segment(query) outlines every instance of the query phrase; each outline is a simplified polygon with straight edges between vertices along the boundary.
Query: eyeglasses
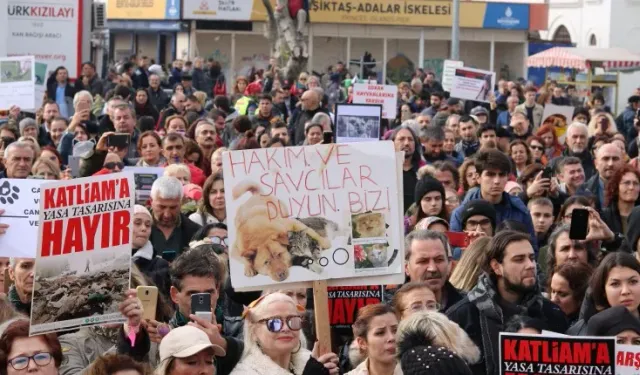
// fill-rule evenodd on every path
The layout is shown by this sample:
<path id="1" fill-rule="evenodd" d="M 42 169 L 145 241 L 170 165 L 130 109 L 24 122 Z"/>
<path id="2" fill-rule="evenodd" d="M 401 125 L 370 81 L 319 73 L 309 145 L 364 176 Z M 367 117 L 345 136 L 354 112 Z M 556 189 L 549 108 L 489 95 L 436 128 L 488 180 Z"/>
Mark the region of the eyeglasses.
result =
<path id="1" fill-rule="evenodd" d="M 31 356 L 22 356 L 16 357 L 10 360 L 9 359 L 9 363 L 14 370 L 18 371 L 28 368 L 29 363 L 33 358 L 33 360 L 37 366 L 42 367 L 47 365 L 51 362 L 52 356 L 49 352 L 42 352 L 42 353 L 38 353 Z"/>
<path id="2" fill-rule="evenodd" d="M 224 245 L 222 246 L 228 247 L 228 237 L 210 236 L 209 239 L 211 240 L 213 244 L 218 245 Z"/>
<path id="3" fill-rule="evenodd" d="M 266 319 L 259 320 L 258 323 L 266 323 L 267 329 L 271 332 L 275 333 L 279 332 L 283 330 L 285 323 L 289 329 L 293 331 L 299 331 L 302 327 L 303 318 L 300 316 L 295 315 L 282 318 L 283 317 L 274 317 Z"/>
<path id="4" fill-rule="evenodd" d="M 438 303 L 433 301 L 428 301 L 430 302 L 422 303 L 418 302 L 414 303 L 404 310 L 411 310 L 412 312 L 429 311 L 439 311 L 441 307 L 442 306 Z"/>
<path id="5" fill-rule="evenodd" d="M 104 164 L 103 167 L 110 170 L 115 170 L 117 166 L 118 170 L 122 170 L 124 167 L 124 163 L 120 162 L 110 162 Z"/>
<path id="6" fill-rule="evenodd" d="M 465 225 L 466 230 L 471 230 L 477 228 L 478 226 L 483 227 L 485 227 L 491 225 L 491 220 L 487 219 L 482 219 L 477 221 L 473 220 L 467 220 L 466 224 Z"/>

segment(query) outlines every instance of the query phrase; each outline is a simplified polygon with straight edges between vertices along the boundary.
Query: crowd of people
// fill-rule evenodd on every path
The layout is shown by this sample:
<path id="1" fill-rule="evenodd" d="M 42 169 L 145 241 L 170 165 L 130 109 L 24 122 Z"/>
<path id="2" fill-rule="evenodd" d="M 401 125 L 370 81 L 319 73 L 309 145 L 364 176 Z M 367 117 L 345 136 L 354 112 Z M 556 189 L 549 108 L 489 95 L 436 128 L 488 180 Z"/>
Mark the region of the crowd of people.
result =
<path id="1" fill-rule="evenodd" d="M 390 140 L 404 155 L 402 176 L 406 283 L 383 287 L 383 302 L 360 308 L 350 331 L 334 331 L 331 351 L 317 349 L 312 297 L 306 289 L 278 289 L 255 292 L 235 292 L 229 278 L 227 221 L 222 158 L 223 151 L 325 144 L 335 130 L 333 110 L 335 103 L 351 103 L 353 82 L 347 67 L 339 61 L 324 74 L 301 73 L 294 82 L 281 77 L 276 60 L 267 69 L 236 77 L 229 93 L 220 63 L 210 59 L 178 60 L 166 68 L 136 55 L 101 79 L 91 61 L 82 64 L 82 75 L 72 82 L 64 66 L 56 69 L 48 80 L 46 97 L 34 115 L 14 106 L 0 123 L 0 179 L 72 179 L 120 172 L 132 166 L 164 167 L 164 174 L 153 182 L 148 204 L 135 206 L 133 221 L 132 282 L 119 308 L 128 323 L 84 328 L 73 332 L 29 336 L 29 319 L 34 281 L 34 258 L 0 258 L 0 336 L 0 373 L 85 374 L 233 374 L 348 374 L 360 375 L 461 374 L 494 375 L 500 372 L 498 339 L 500 332 L 539 334 L 544 330 L 573 335 L 616 336 L 619 343 L 640 345 L 640 207 L 640 173 L 638 155 L 640 140 L 640 87 L 628 100 L 628 107 L 615 118 L 597 88 L 586 100 L 577 96 L 575 86 L 562 87 L 552 80 L 539 87 L 524 81 L 499 80 L 487 103 L 449 97 L 433 73 L 416 70 L 411 81 L 398 83 L 398 117 L 382 123 L 381 140 Z M 144 310 L 134 290 L 139 286 L 157 286 L 159 294 L 155 319 L 143 319 Z M 192 314 L 190 296 L 195 293 L 210 294 L 212 321 Z M 586 239 L 570 238 L 573 211 L 587 210 Z M 574 107 L 572 119 L 542 118 L 548 103 Z M 1 221 L 4 210 L 0 206 L 0 237 L 14 229 Z"/>

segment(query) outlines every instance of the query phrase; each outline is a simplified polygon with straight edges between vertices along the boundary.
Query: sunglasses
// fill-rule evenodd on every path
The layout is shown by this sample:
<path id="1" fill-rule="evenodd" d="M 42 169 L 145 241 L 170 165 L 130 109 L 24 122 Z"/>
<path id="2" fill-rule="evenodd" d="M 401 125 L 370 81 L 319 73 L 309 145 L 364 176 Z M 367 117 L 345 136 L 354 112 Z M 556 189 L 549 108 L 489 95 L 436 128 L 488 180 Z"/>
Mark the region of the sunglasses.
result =
<path id="1" fill-rule="evenodd" d="M 528 146 L 530 147 L 530 149 L 534 150 L 538 150 L 542 151 L 543 149 L 543 147 L 541 146 L 533 145 Z"/>
<path id="2" fill-rule="evenodd" d="M 258 323 L 266 323 L 266 326 L 269 331 L 275 333 L 281 332 L 285 325 L 292 331 L 299 331 L 302 327 L 303 318 L 300 316 L 293 315 L 295 316 L 289 316 L 284 318 L 280 317 L 275 317 L 259 320 Z"/>
<path id="3" fill-rule="evenodd" d="M 228 247 L 228 237 L 210 236 L 209 239 L 211 240 L 213 244 L 220 245 L 227 247 Z"/>
<path id="4" fill-rule="evenodd" d="M 124 163 L 120 162 L 111 162 L 103 164 L 103 167 L 108 169 L 111 170 L 115 170 L 117 166 L 118 170 L 122 170 L 124 167 Z"/>

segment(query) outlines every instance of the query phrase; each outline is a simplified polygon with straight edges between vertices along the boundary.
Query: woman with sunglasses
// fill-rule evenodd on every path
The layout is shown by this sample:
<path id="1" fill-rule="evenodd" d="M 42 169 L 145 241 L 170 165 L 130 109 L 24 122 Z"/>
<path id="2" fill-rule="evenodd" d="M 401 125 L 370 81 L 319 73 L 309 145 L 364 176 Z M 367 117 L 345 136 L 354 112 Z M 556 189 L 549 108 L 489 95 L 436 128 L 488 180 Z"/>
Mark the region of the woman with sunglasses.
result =
<path id="1" fill-rule="evenodd" d="M 51 333 L 34 336 L 29 337 L 29 321 L 22 318 L 4 324 L 4 330 L 0 338 L 0 373 L 11 375 L 16 375 L 36 372 L 43 375 L 57 375 L 62 361 L 62 350 L 56 334 Z"/>
<path id="2" fill-rule="evenodd" d="M 244 342 L 245 347 L 240 361 L 230 375 L 315 375 L 338 374 L 337 356 L 331 352 L 316 359 L 312 352 L 306 349 L 306 340 L 302 331 L 304 308 L 296 304 L 292 298 L 282 293 L 274 293 L 261 297 L 250 304 L 245 313 Z"/>
<path id="3" fill-rule="evenodd" d="M 102 169 L 101 169 L 93 175 L 95 176 L 121 172 L 124 169 L 125 165 L 120 157 L 114 152 L 108 152 L 104 160 Z"/>

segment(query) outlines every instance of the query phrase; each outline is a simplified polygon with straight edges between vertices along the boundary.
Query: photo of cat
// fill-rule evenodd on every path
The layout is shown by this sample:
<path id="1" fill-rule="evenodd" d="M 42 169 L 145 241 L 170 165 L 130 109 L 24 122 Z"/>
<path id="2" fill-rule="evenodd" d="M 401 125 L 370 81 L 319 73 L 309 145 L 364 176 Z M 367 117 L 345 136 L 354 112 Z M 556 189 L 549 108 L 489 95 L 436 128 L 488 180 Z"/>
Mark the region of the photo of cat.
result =
<path id="1" fill-rule="evenodd" d="M 322 273 L 323 269 L 319 262 L 323 249 L 315 239 L 308 235 L 306 231 L 290 231 L 288 234 L 288 250 L 292 257 L 292 265 L 306 268 L 317 273 Z M 308 227 L 315 231 L 322 237 L 332 242 L 336 237 L 349 235 L 348 231 L 341 230 L 338 224 L 333 221 L 320 217 L 309 217 L 307 218 L 297 219 Z"/>
<path id="2" fill-rule="evenodd" d="M 381 243 L 379 244 L 354 245 L 355 259 L 355 268 L 358 269 L 385 268 L 389 266 L 388 257 L 388 243 Z"/>
<path id="3" fill-rule="evenodd" d="M 387 226 L 384 219 L 384 214 L 379 212 L 365 212 L 367 213 L 356 214 L 351 216 L 352 224 L 352 232 L 353 238 L 367 238 L 384 237 Z"/>

